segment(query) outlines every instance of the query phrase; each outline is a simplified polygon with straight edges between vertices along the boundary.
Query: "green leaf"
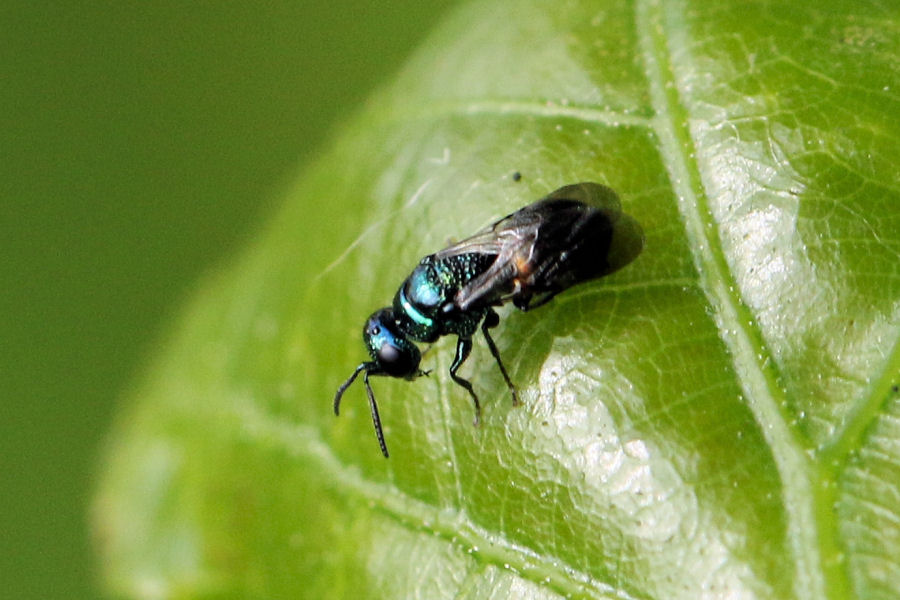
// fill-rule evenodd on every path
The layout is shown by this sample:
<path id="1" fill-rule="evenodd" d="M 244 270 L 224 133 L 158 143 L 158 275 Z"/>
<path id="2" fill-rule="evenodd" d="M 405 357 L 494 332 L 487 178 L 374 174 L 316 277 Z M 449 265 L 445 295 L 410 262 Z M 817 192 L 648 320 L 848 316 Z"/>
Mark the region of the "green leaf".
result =
<path id="1" fill-rule="evenodd" d="M 177 334 L 150 372 L 111 442 L 95 512 L 107 587 L 125 597 L 332 598 L 900 598 L 900 161 L 900 12 L 891 2 L 623 2 L 489 2 L 466 6 L 433 35 L 392 85 L 382 91 L 307 171 L 258 241 L 235 265 L 210 280 L 186 313 Z M 473 427 L 470 399 L 447 375 L 455 340 L 443 338 L 427 352 L 422 365 L 433 373 L 414 382 L 373 378 L 392 458 L 385 460 L 378 450 L 361 384 L 347 391 L 340 419 L 330 411 L 334 390 L 365 356 L 359 333 L 367 314 L 385 305 L 419 258 L 560 186 L 592 180 L 612 186 L 647 232 L 644 252 L 632 265 L 599 282 L 581 285 L 529 314 L 505 309 L 495 337 L 523 400 L 514 408 L 487 348 L 479 342 L 464 370 L 485 404 L 481 427 Z"/>

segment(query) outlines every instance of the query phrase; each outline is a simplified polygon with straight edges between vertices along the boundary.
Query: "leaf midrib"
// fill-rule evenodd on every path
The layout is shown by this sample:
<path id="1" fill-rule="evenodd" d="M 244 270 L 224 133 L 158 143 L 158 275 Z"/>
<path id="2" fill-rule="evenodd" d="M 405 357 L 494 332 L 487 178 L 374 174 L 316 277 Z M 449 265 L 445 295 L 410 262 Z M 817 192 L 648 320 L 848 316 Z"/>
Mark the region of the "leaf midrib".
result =
<path id="1" fill-rule="evenodd" d="M 674 9 L 663 15 L 664 8 L 651 0 L 636 0 L 636 28 L 655 115 L 652 128 L 658 139 L 663 164 L 667 167 L 703 291 L 712 308 L 721 339 L 728 349 L 747 403 L 771 451 L 782 482 L 783 506 L 788 519 L 787 537 L 795 559 L 794 593 L 796 597 L 813 599 L 844 596 L 847 586 L 845 574 L 837 568 L 835 530 L 823 531 L 815 509 L 820 506 L 813 469 L 787 424 L 788 420 L 780 407 L 788 406 L 784 393 L 777 384 L 770 352 L 763 341 L 761 332 L 750 324 L 755 322 L 737 292 L 738 288 L 727 263 L 702 183 L 700 166 L 692 157 L 698 154 L 686 150 L 695 146 L 687 126 L 689 113 L 683 102 L 673 71 L 672 45 L 678 37 L 671 32 L 686 32 L 687 25 Z"/>

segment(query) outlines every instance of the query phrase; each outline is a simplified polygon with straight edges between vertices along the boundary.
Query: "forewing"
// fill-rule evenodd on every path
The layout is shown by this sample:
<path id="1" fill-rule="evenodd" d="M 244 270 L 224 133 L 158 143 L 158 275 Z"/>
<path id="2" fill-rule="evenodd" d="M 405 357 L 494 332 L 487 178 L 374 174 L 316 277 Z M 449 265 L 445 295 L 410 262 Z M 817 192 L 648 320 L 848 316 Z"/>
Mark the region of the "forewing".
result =
<path id="1" fill-rule="evenodd" d="M 463 252 L 468 252 L 474 247 L 481 247 L 496 255 L 494 263 L 483 273 L 471 281 L 457 292 L 454 302 L 461 311 L 480 304 L 487 305 L 501 303 L 515 293 L 517 280 L 520 275 L 520 265 L 529 263 L 542 220 L 541 215 L 532 209 L 537 205 L 531 205 L 507 216 L 485 230 L 447 250 L 459 253 L 459 246 L 463 247 Z"/>
<path id="2" fill-rule="evenodd" d="M 547 293 L 555 282 L 567 283 L 564 271 L 567 267 L 560 254 L 560 249 L 569 249 L 573 232 L 590 212 L 601 212 L 611 221 L 617 220 L 621 210 L 618 198 L 614 191 L 600 184 L 585 182 L 559 188 L 542 199 L 507 216 L 473 236 L 443 250 L 435 255 L 439 259 L 466 253 L 478 253 L 495 254 L 497 258 L 487 270 L 459 290 L 453 300 L 459 310 L 467 310 L 480 305 L 491 305 L 503 303 L 523 291 L 530 293 Z"/>
<path id="3" fill-rule="evenodd" d="M 501 246 L 500 242 L 496 237 L 493 230 L 493 225 L 467 238 L 449 246 L 434 254 L 435 260 L 441 260 L 455 256 L 474 253 L 481 254 L 499 254 L 501 250 Z"/>
<path id="4" fill-rule="evenodd" d="M 476 253 L 501 255 L 505 247 L 517 241 L 518 236 L 527 235 L 527 230 L 531 230 L 532 236 L 536 236 L 537 227 L 540 222 L 540 217 L 527 211 L 532 207 L 530 206 L 508 215 L 473 235 L 437 252 L 434 256 L 436 260 L 439 260 L 463 254 Z"/>

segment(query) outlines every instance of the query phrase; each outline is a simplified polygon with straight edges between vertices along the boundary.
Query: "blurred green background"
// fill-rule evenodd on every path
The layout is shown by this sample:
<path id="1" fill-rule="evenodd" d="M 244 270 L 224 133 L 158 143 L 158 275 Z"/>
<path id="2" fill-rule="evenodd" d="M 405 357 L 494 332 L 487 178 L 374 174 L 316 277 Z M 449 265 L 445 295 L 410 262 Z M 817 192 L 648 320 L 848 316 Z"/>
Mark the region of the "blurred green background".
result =
<path id="1" fill-rule="evenodd" d="M 328 136 L 328 130 L 392 73 L 453 2 L 396 0 L 388 4 L 340 0 L 333 2 L 176 2 L 169 0 L 150 3 L 75 3 L 5 2 L 0 10 L 0 120 L 0 201 L 2 208 L 0 363 L 3 390 L 0 441 L 2 472 L 0 598 L 98 598 L 86 513 L 103 437 L 128 385 L 136 377 L 196 280 L 238 251 L 277 202 L 280 192 Z"/>

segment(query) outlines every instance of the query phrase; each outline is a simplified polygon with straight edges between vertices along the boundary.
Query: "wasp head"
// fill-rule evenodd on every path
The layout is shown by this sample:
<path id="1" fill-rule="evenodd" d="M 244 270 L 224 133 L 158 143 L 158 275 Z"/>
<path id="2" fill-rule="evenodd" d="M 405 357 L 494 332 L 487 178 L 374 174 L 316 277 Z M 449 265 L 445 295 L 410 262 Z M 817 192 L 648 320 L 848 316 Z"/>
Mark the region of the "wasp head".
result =
<path id="1" fill-rule="evenodd" d="M 367 319 L 363 331 L 363 339 L 371 357 L 385 375 L 409 379 L 413 379 L 420 374 L 419 367 L 421 355 L 417 346 L 404 335 L 397 326 L 392 309 L 384 308 L 375 312 Z"/>
<path id="2" fill-rule="evenodd" d="M 421 355 L 417 346 L 398 328 L 391 309 L 385 307 L 375 312 L 367 319 L 363 331 L 363 340 L 373 361 L 360 363 L 351 375 L 337 390 L 334 400 L 334 413 L 338 416 L 342 395 L 360 374 L 364 373 L 363 379 L 370 406 L 371 414 L 378 441 L 384 456 L 389 456 L 385 442 L 375 397 L 369 382 L 370 375 L 385 375 L 409 379 L 425 374 L 418 369 Z"/>

